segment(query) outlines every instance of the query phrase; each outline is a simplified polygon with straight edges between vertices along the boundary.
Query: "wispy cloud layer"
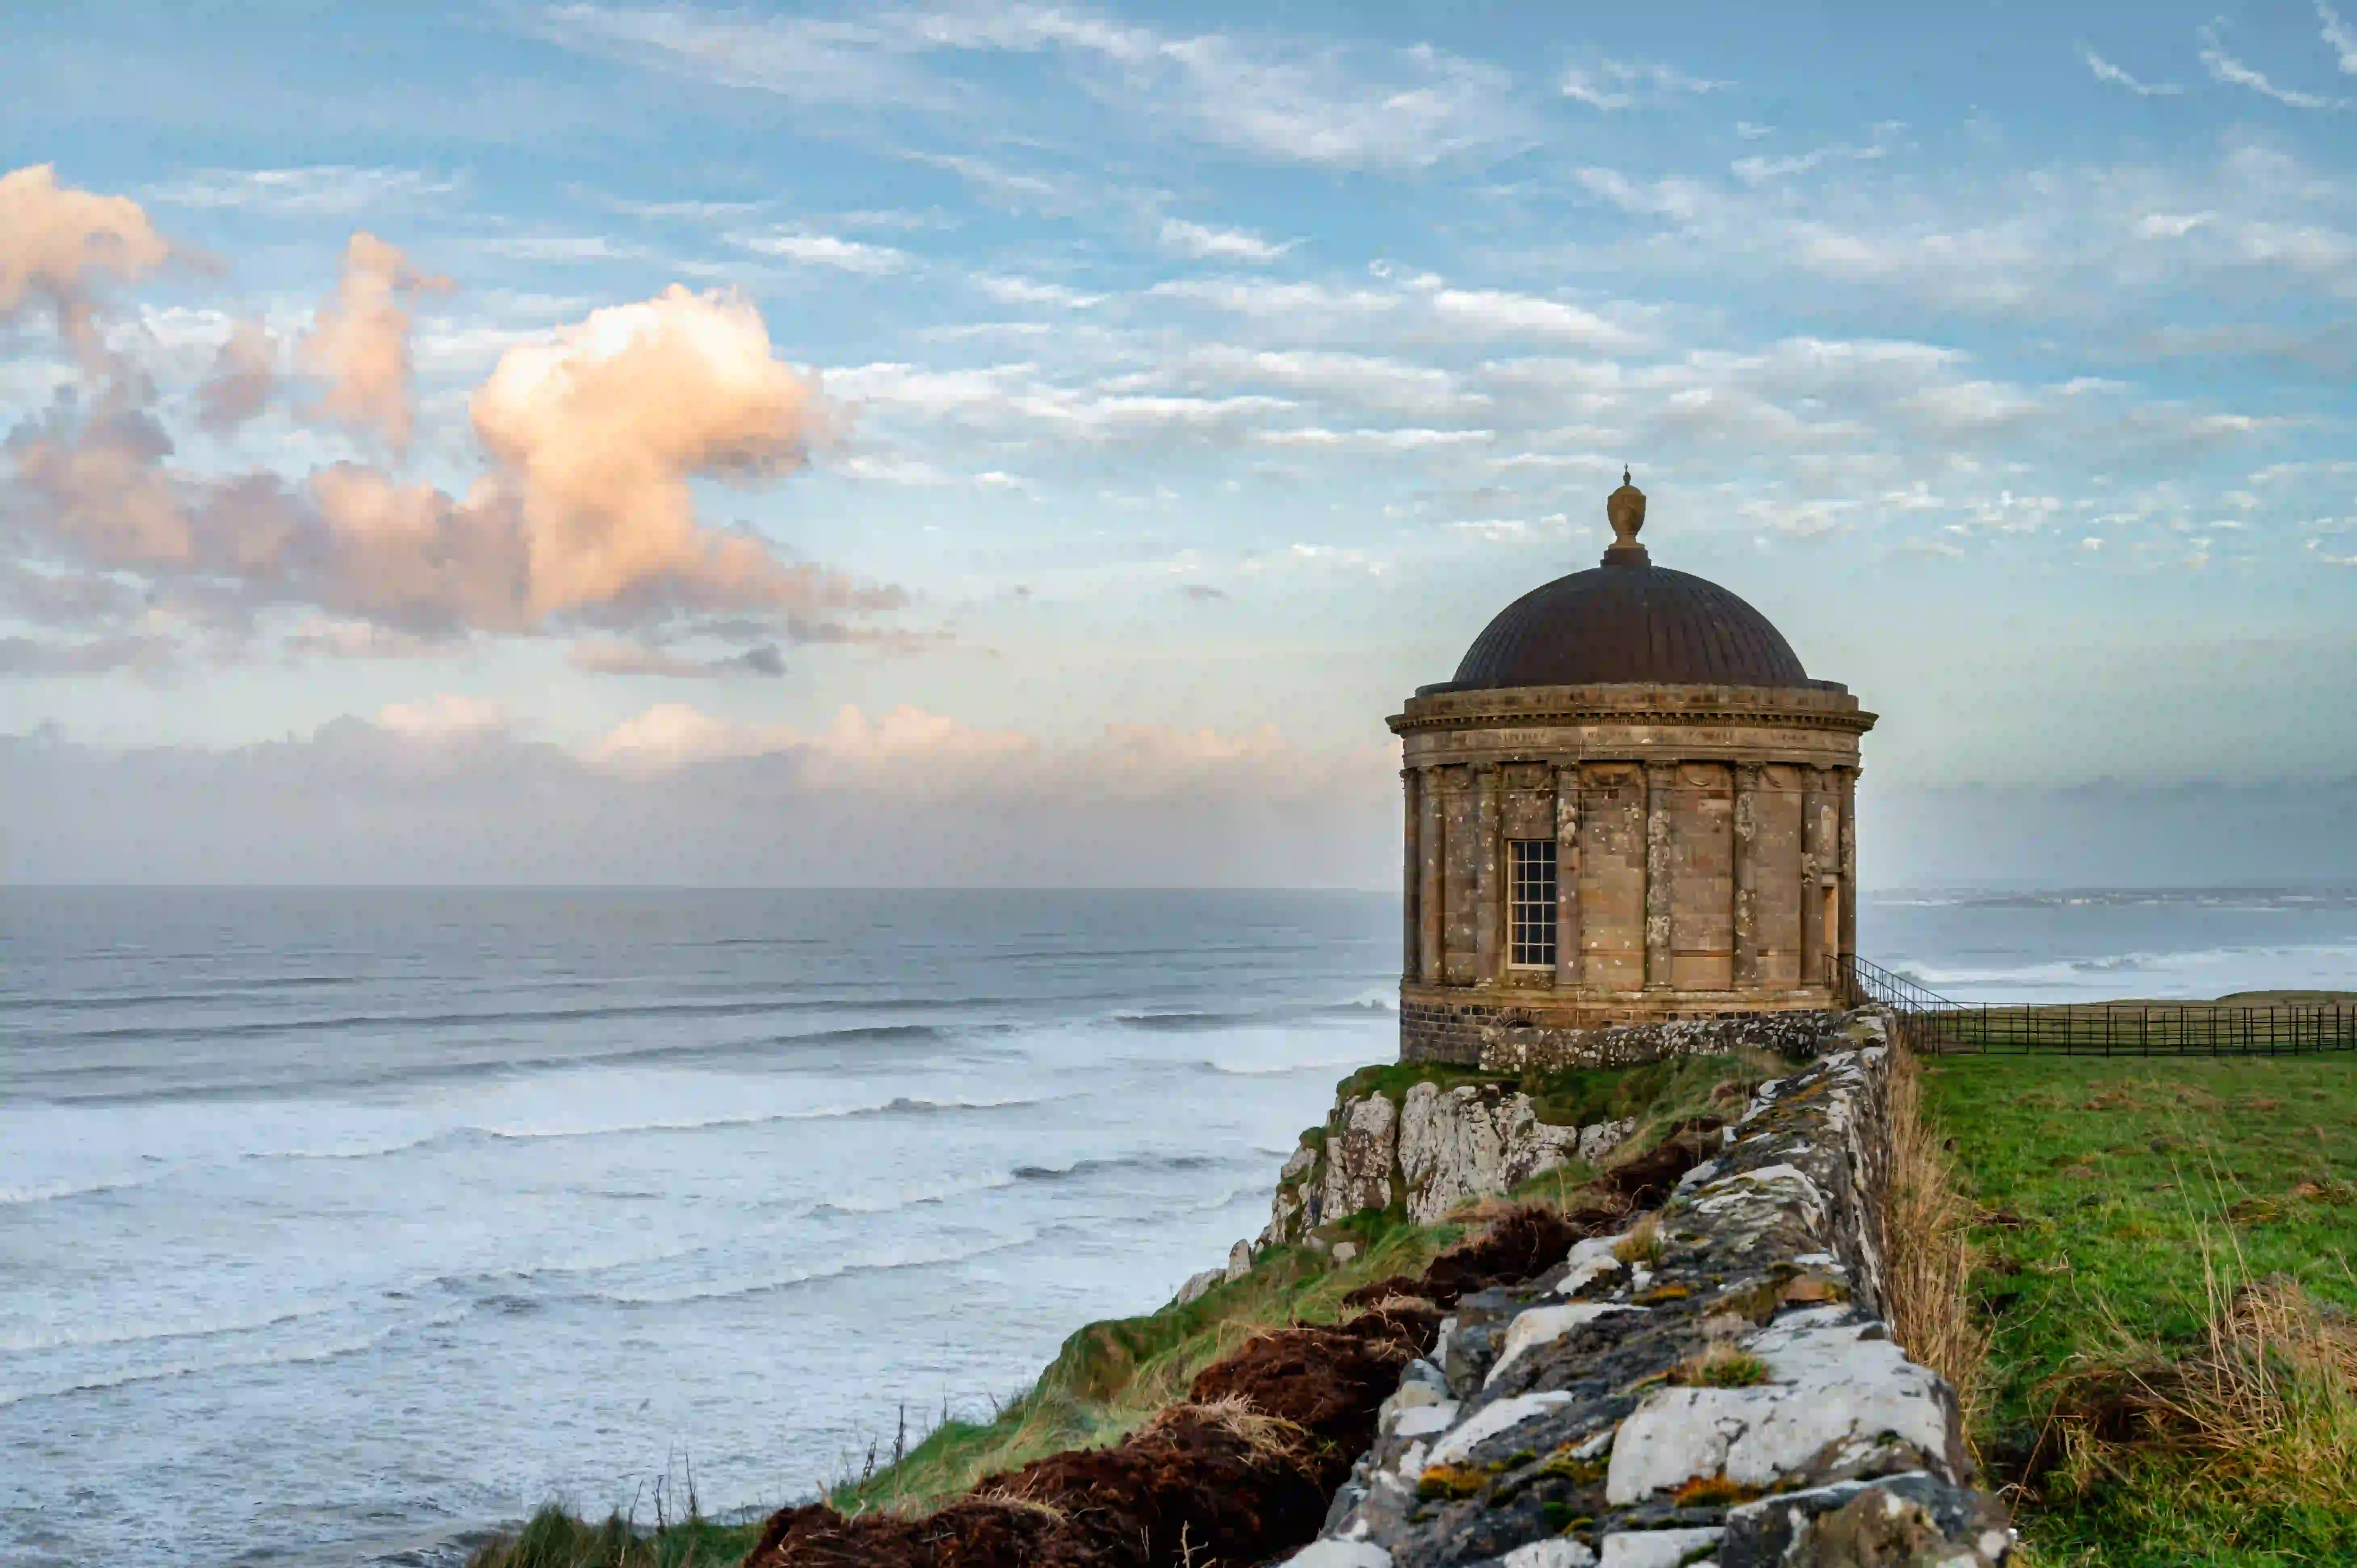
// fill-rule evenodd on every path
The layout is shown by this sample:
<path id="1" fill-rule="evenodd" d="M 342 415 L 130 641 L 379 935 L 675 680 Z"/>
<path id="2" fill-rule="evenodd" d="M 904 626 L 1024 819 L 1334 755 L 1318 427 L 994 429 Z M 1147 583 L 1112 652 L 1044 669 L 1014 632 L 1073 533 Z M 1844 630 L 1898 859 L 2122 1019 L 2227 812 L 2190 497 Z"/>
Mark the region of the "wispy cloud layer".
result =
<path id="1" fill-rule="evenodd" d="M 2174 96 L 2183 93 L 2182 86 L 2168 82 L 2144 82 L 2090 48 L 2083 48 L 2082 57 L 2097 81 L 2124 88 L 2140 96 Z"/>
<path id="2" fill-rule="evenodd" d="M 1299 243 L 1297 240 L 1275 244 L 1248 231 L 1211 227 L 1173 218 L 1163 220 L 1158 234 L 1163 247 L 1176 254 L 1190 258 L 1264 264 L 1276 262 Z"/>
<path id="3" fill-rule="evenodd" d="M 2279 85 L 2266 74 L 2228 52 L 2222 41 L 2219 23 L 2211 23 L 2200 29 L 2202 42 L 2200 58 L 2212 80 L 2223 84 L 2244 88 L 2293 108 L 2313 111 L 2330 111 L 2349 108 L 2353 101 L 2347 98 L 2298 90 Z"/>
<path id="4" fill-rule="evenodd" d="M 466 188 L 463 177 L 398 166 L 320 165 L 260 169 L 199 168 L 150 187 L 143 193 L 148 201 L 165 206 L 210 210 L 251 210 L 280 217 L 353 217 L 364 214 L 380 215 L 454 198 Z"/>
<path id="5" fill-rule="evenodd" d="M 847 18 L 760 17 L 715 11 L 566 5 L 537 12 L 533 29 L 547 40 L 729 86 L 771 93 L 811 106 L 844 106 L 880 116 L 1012 116 L 1016 104 L 985 99 L 982 88 L 927 69 L 927 57 L 941 54 L 1047 55 L 1067 66 L 1085 87 L 1151 126 L 1252 158 L 1329 167 L 1411 171 L 1527 136 L 1530 120 L 1514 103 L 1507 71 L 1425 45 L 1395 49 L 1222 31 L 1179 35 L 1090 12 L 1037 4 L 996 7 L 882 6 Z"/>
<path id="6" fill-rule="evenodd" d="M 1107 717 L 1248 736 L 1265 717 L 1353 738 L 1532 583 L 1592 563 L 1623 460 L 1655 496 L 1656 558 L 1724 580 L 1769 611 L 1830 675 L 1874 669 L 1894 760 L 1939 679 L 1902 659 L 1944 602 L 2001 596 L 2103 642 L 2165 623 L 2197 645 L 2242 614 L 2345 623 L 2357 494 L 2329 465 L 2357 417 L 2357 172 L 2330 102 L 2351 91 L 2344 0 L 2233 14 L 2157 12 L 2141 33 L 2024 14 L 1987 49 L 1903 8 L 1713 31 L 1558 9 L 1279 12 L 944 0 L 771 7 L 619 1 L 499 9 L 486 27 L 414 9 L 348 8 L 328 27 L 368 40 L 366 72 L 257 27 L 240 45 L 273 79 L 225 85 L 188 65 L 212 45 L 167 12 L 114 52 L 185 55 L 125 74 L 83 56 L 81 99 L 35 108 L 59 173 L 7 177 L 80 238 L 55 252 L 0 225 L 0 730 L 44 720 L 230 742 L 421 692 L 472 693 L 510 717 L 427 743 L 355 719 L 389 768 L 455 768 L 469 750 L 649 794 L 851 764 L 831 714 L 959 714 L 975 735 L 1030 736 L 993 768 L 1071 767 Z M 231 93 L 317 102 L 296 150 Z M 2222 735 L 2266 692 L 2255 675 L 2179 725 Z M 425 123 L 420 77 L 466 81 L 483 109 Z M 1938 631 L 1958 664 L 2003 654 L 1985 616 Z M 568 94 L 589 116 L 539 118 L 533 92 Z"/>
<path id="7" fill-rule="evenodd" d="M 1566 66 L 1559 81 L 1563 96 L 1597 110 L 1613 112 L 1730 89 L 1735 83 L 1695 77 L 1664 63 L 1601 57 Z"/>

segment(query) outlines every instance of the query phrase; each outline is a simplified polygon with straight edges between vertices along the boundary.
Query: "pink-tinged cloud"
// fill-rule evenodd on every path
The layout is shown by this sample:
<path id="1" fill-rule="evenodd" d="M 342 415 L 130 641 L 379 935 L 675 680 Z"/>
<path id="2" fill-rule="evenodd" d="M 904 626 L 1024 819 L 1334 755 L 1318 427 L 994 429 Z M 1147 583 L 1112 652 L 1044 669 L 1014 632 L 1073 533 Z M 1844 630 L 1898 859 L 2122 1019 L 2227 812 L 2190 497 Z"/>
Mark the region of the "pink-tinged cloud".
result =
<path id="1" fill-rule="evenodd" d="M 173 446 L 158 424 L 142 409 L 98 412 L 77 424 L 62 407 L 46 419 L 22 425 L 9 436 L 5 449 L 14 459 L 18 497 L 30 505 L 21 508 L 42 532 L 72 544 L 77 554 L 103 567 L 185 568 L 196 564 L 197 543 L 184 499 L 163 465 Z"/>
<path id="2" fill-rule="evenodd" d="M 337 295 L 321 309 L 301 349 L 305 366 L 327 381 L 317 412 L 330 419 L 377 432 L 395 453 L 405 455 L 412 438 L 414 421 L 414 376 L 408 342 L 410 317 L 403 303 L 420 293 L 445 292 L 452 287 L 449 280 L 417 270 L 399 249 L 363 231 L 349 241 Z"/>
<path id="3" fill-rule="evenodd" d="M 719 760 L 774 757 L 791 761 L 798 788 L 881 797 L 1139 802 L 1178 800 L 1293 800 L 1328 799 L 1363 804 L 1392 784 L 1396 748 L 1382 743 L 1337 750 L 1305 749 L 1272 725 L 1235 733 L 1149 725 L 1109 725 L 1092 738 L 1078 743 L 1051 743 L 1020 732 L 980 726 L 905 703 L 873 717 L 847 704 L 825 728 L 804 733 L 786 725 L 725 718 L 681 703 L 663 703 L 615 727 L 582 755 L 595 767 L 640 777 L 687 770 Z"/>
<path id="4" fill-rule="evenodd" d="M 718 613 L 769 621 L 780 641 L 856 640 L 883 635 L 837 618 L 901 606 L 903 592 L 781 557 L 759 537 L 701 525 L 688 489 L 694 477 L 754 481 L 795 468 L 824 424 L 815 387 L 776 358 L 758 313 L 741 299 L 675 289 L 651 301 L 596 312 L 577 327 L 509 351 L 474 397 L 473 416 L 492 467 L 460 496 L 360 463 L 329 464 L 293 482 L 263 470 L 224 479 L 180 469 L 145 377 L 109 375 L 90 400 L 66 399 L 9 435 L 0 453 L 15 481 L 0 497 L 0 521 L 27 555 L 69 572 L 135 571 L 154 588 L 200 590 L 206 602 L 230 616 L 298 606 L 412 636 L 533 633 L 565 622 L 655 630 L 682 618 Z M 306 346 L 341 368 L 334 383 L 393 440 L 406 435 L 405 329 L 384 317 L 408 272 L 394 252 L 360 236 L 340 300 Z M 274 375 L 275 348 L 257 324 L 240 323 L 198 396 L 205 424 L 231 430 L 268 401 Z M 772 639 L 699 666 L 699 672 L 776 674 L 783 664 Z"/>
<path id="5" fill-rule="evenodd" d="M 91 325 L 91 284 L 102 274 L 128 283 L 163 264 L 172 249 L 135 200 L 59 186 L 52 166 L 39 164 L 0 175 L 0 323 L 12 319 L 30 303 L 45 303 L 54 314 L 61 332 L 88 366 L 103 357 Z"/>
<path id="6" fill-rule="evenodd" d="M 205 381 L 198 387 L 199 424 L 216 435 L 232 432 L 262 412 L 275 388 L 277 380 L 277 345 L 260 320 L 242 319 L 234 323 L 230 336 L 224 342 Z"/>
<path id="7" fill-rule="evenodd" d="M 471 400 L 476 432 L 514 484 L 529 559 L 531 607 L 538 617 L 651 594 L 677 596 L 708 607 L 801 608 L 888 607 L 900 601 L 892 590 L 858 591 L 812 567 L 786 564 L 753 537 L 704 528 L 694 517 L 688 482 L 697 477 L 754 481 L 799 468 L 826 424 L 817 388 L 775 357 L 762 317 L 748 300 L 673 286 L 653 300 L 600 310 L 546 341 L 511 348 Z"/>

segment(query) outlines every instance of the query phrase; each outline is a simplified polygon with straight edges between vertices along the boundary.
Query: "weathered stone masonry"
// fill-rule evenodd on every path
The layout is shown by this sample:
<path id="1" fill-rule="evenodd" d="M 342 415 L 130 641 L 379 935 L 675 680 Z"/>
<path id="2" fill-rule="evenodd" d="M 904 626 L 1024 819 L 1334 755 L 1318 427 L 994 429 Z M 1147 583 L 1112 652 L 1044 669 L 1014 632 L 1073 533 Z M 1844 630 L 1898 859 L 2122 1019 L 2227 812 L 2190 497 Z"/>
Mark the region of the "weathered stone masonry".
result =
<path id="1" fill-rule="evenodd" d="M 1519 1017 L 1526 1026 L 1577 1030 L 1666 1017 L 1824 1009 L 1836 1004 L 1850 936 L 1855 832 L 1847 816 L 1857 768 L 1857 735 L 1874 721 L 1839 691 L 1621 686 L 1418 697 L 1394 723 L 1406 740 L 1405 836 L 1413 874 L 1404 877 L 1403 1058 L 1473 1062 L 1458 1026 L 1495 1026 Z M 1512 840 L 1553 841 L 1557 868 L 1553 963 L 1544 968 L 1509 963 L 1504 857 Z"/>
<path id="2" fill-rule="evenodd" d="M 1888 1044 L 1882 1018 L 1857 1015 L 1832 1052 L 1796 1075 L 1761 1087 L 1717 1156 L 1690 1171 L 1655 1218 L 1652 1240 L 1640 1230 L 1578 1243 L 1564 1262 L 1523 1286 L 1463 1297 L 1431 1358 L 1414 1363 L 1383 1409 L 1378 1440 L 1334 1501 L 1322 1539 L 1291 1559 L 1292 1568 L 1992 1568 L 2010 1556 L 2014 1539 L 1996 1502 L 1973 1487 L 1953 1390 L 1907 1357 L 1882 1322 Z"/>
<path id="3" fill-rule="evenodd" d="M 1403 742 L 1402 1058 L 1473 1064 L 1490 1033 L 1512 1028 L 1560 1036 L 1559 1061 L 1585 1060 L 1577 1035 L 1611 1025 L 1837 1007 L 1856 936 L 1856 789 L 1862 736 L 1876 721 L 1839 682 L 1810 679 L 1775 627 L 1732 594 L 1696 576 L 1654 568 L 1637 541 L 1645 498 L 1625 483 L 1607 505 L 1618 537 L 1598 568 L 1556 579 L 1507 607 L 1475 641 L 1451 682 L 1422 687 L 1388 723 Z M 1515 856 L 1542 858 L 1554 879 L 1551 908 L 1513 887 Z"/>

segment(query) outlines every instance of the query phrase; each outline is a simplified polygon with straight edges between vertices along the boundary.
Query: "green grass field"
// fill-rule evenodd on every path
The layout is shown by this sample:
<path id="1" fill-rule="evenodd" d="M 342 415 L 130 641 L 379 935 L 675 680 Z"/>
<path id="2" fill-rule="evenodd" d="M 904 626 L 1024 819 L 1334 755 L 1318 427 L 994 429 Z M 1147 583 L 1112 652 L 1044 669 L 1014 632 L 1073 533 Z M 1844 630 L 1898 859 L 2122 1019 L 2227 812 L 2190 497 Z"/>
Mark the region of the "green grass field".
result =
<path id="1" fill-rule="evenodd" d="M 1982 1214 L 1975 1236 L 1984 1253 L 1972 1288 L 1995 1333 L 1975 1437 L 1996 1480 L 2019 1480 L 2033 1455 L 2054 1453 L 2054 1412 L 2108 1368 L 2200 1363 L 2212 1310 L 2240 1285 L 2288 1277 L 2324 1309 L 2322 1334 L 2338 1345 L 2349 1326 L 2334 1315 L 2357 1306 L 2357 1054 L 2273 1059 L 2124 1059 L 2009 1056 L 1938 1058 L 1925 1063 L 1925 1111 L 1947 1138 Z M 2343 1363 L 2317 1388 L 2255 1424 L 2241 1455 L 2149 1433 L 2125 1435 L 2096 1466 L 2041 1467 L 2013 1504 L 2037 1564 L 2097 1568 L 2357 1563 L 2357 1400 Z"/>

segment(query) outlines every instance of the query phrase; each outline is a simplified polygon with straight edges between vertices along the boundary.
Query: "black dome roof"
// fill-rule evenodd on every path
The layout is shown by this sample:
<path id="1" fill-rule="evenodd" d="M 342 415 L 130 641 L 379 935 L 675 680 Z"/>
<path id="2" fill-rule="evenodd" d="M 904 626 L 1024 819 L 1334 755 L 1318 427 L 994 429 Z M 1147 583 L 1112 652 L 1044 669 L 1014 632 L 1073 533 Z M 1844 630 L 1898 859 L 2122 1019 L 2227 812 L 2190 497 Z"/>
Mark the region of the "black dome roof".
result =
<path id="1" fill-rule="evenodd" d="M 1608 558 L 1609 564 L 1561 577 L 1522 596 L 1494 618 L 1469 648 L 1451 682 L 1426 692 L 1532 686 L 1641 682 L 1779 686 L 1812 685 L 1790 645 L 1765 617 L 1733 593 L 1702 577 L 1645 564 L 1639 550 L 1633 562 Z"/>

